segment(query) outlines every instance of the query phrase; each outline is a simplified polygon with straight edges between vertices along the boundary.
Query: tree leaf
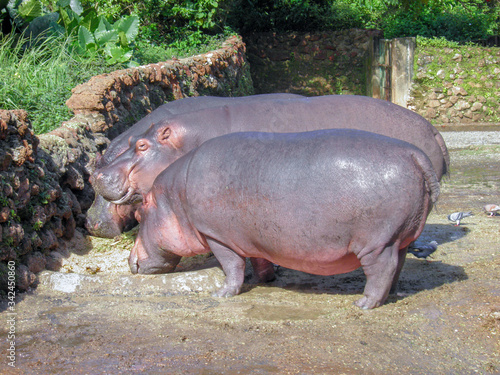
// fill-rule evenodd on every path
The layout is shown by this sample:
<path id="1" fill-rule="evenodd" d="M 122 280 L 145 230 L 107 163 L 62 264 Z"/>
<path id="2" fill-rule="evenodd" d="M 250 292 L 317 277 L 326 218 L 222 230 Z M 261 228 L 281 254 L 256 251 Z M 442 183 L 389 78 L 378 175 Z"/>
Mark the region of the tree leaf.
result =
<path id="1" fill-rule="evenodd" d="M 18 10 L 18 14 L 22 17 L 26 19 L 33 19 L 42 15 L 42 5 L 40 1 L 41 0 L 27 0 L 29 1 L 22 2 L 19 7 Z"/>
<path id="2" fill-rule="evenodd" d="M 80 17 L 74 12 L 70 9 L 66 9 L 62 8 L 59 11 L 61 18 L 59 19 L 61 19 L 68 34 L 71 34 L 72 31 L 79 26 L 80 22 Z"/>
<path id="3" fill-rule="evenodd" d="M 136 16 L 130 16 L 121 19 L 114 24 L 116 30 L 124 32 L 127 40 L 127 45 L 133 41 L 134 41 L 138 34 L 139 28 L 139 18 Z"/>
<path id="4" fill-rule="evenodd" d="M 110 42 L 117 42 L 119 38 L 118 33 L 114 30 L 109 30 L 103 29 L 105 30 L 99 30 L 99 29 L 94 32 L 95 39 L 98 45 L 102 46 Z"/>
<path id="5" fill-rule="evenodd" d="M 86 27 L 82 26 L 79 27 L 78 35 L 78 39 L 80 47 L 85 48 L 83 49 L 87 50 L 89 45 L 94 44 L 95 46 L 95 40 L 92 34 Z"/>
<path id="6" fill-rule="evenodd" d="M 79 16 L 82 17 L 81 22 L 80 20 L 80 25 L 85 26 L 89 31 L 94 32 L 98 27 L 100 20 L 100 19 L 94 9 L 87 9 Z"/>
<path id="7" fill-rule="evenodd" d="M 75 13 L 79 15 L 82 14 L 83 10 L 83 8 L 80 1 L 78 0 L 70 0 L 70 7 Z"/>
<path id="8" fill-rule="evenodd" d="M 70 4 L 70 0 L 58 0 L 56 4 L 57 6 L 61 8 L 68 7 Z"/>

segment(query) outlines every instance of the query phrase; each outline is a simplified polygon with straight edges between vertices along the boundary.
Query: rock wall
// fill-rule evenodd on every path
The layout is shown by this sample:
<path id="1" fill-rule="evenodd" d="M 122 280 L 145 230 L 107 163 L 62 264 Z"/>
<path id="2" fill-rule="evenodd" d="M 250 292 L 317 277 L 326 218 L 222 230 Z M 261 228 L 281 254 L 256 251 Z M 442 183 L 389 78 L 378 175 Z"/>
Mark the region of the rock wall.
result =
<path id="1" fill-rule="evenodd" d="M 0 218 L 0 287 L 5 291 L 8 261 L 16 261 L 17 288 L 23 290 L 36 280 L 34 274 L 46 268 L 53 269 L 57 267 L 57 261 L 50 252 L 58 248 L 60 238 L 71 239 L 75 230 L 75 218 L 82 214 L 78 200 L 67 186 L 62 187 L 59 182 L 59 175 L 51 157 L 38 147 L 39 141 L 33 132 L 26 111 L 0 111 L 0 201 L 1 205 Z"/>
<path id="2" fill-rule="evenodd" d="M 373 36 L 381 36 L 381 32 L 372 30 L 362 30 L 352 29 L 342 31 L 315 33 L 291 33 L 287 34 L 261 33 L 246 36 L 243 41 L 247 44 L 251 73 L 256 93 L 289 92 L 308 96 L 336 94 L 350 94 L 367 95 L 367 78 L 369 51 Z"/>
<path id="3" fill-rule="evenodd" d="M 429 120 L 435 125 L 441 126 L 463 124 L 469 125 L 476 124 L 500 123 L 500 47 L 487 47 L 465 46 L 454 48 L 421 47 L 417 46 L 415 57 L 415 72 L 408 107 Z"/>
<path id="4" fill-rule="evenodd" d="M 203 95 L 228 96 L 253 95 L 253 88 L 245 53 L 245 46 L 240 37 L 232 37 L 223 44 L 222 48 L 202 55 L 129 69 L 95 77 L 73 89 L 73 94 L 66 104 L 74 111 L 75 116 L 55 130 L 37 137 L 33 134 L 27 113 L 23 111 L 0 111 L 0 291 L 7 291 L 8 264 L 16 263 L 16 287 L 20 290 L 26 290 L 36 279 L 34 274 L 46 268 L 54 270 L 60 266 L 61 255 L 59 251 L 73 235 L 76 228 L 84 225 L 86 211 L 93 201 L 94 193 L 88 181 L 96 153 L 104 150 L 112 138 L 165 102 L 189 96 Z"/>

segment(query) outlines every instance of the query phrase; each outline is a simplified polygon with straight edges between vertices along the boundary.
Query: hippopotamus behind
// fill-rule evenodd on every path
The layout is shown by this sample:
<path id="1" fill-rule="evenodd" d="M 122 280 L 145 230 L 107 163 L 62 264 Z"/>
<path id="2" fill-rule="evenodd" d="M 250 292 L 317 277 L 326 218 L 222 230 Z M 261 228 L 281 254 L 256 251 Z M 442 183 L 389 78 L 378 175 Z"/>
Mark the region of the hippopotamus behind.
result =
<path id="1" fill-rule="evenodd" d="M 336 129 L 294 134 L 236 133 L 211 139 L 175 162 L 158 176 L 139 211 L 141 226 L 128 262 L 133 273 L 150 273 L 148 268 L 152 263 L 157 271 L 160 263 L 166 271 L 172 271 L 181 257 L 213 251 L 227 276 L 223 287 L 216 292 L 216 296 L 232 296 L 240 292 L 244 277 L 245 257 L 260 258 L 290 268 L 314 274 L 327 275 L 349 272 L 361 266 L 367 278 L 364 296 L 355 303 L 362 308 L 373 308 L 382 304 L 397 281 L 404 262 L 408 245 L 420 235 L 431 207 L 439 195 L 439 182 L 429 159 L 420 149 L 406 142 L 358 130 Z"/>
<path id="2" fill-rule="evenodd" d="M 364 130 L 403 140 L 413 144 L 421 149 L 429 156 L 439 180 L 448 170 L 449 160 L 447 149 L 439 132 L 425 119 L 412 111 L 389 102 L 362 96 L 353 96 L 336 95 L 307 98 L 303 97 L 284 100 L 275 100 L 255 101 L 241 105 L 211 108 L 179 115 L 156 124 L 130 144 L 130 148 L 105 167 L 96 170 L 93 179 L 93 186 L 104 198 L 117 204 L 126 204 L 141 199 L 141 194 L 148 192 L 156 176 L 173 162 L 205 141 L 224 134 L 241 131 L 296 132 L 322 129 L 345 128 Z"/>
<path id="3" fill-rule="evenodd" d="M 207 96 L 184 98 L 167 103 L 159 107 L 112 140 L 103 155 L 98 155 L 95 164 L 95 169 L 104 168 L 125 151 L 153 124 L 167 121 L 177 115 L 213 107 L 224 106 L 229 106 L 246 103 L 258 100 L 268 100 L 297 98 L 301 95 L 282 93 L 284 94 L 266 94 L 243 97 L 221 97 Z M 106 200 L 97 193 L 93 203 L 87 212 L 86 228 L 91 235 L 106 238 L 112 238 L 133 228 L 137 223 L 134 214 L 138 205 L 133 202 L 126 205 L 116 205 Z"/>

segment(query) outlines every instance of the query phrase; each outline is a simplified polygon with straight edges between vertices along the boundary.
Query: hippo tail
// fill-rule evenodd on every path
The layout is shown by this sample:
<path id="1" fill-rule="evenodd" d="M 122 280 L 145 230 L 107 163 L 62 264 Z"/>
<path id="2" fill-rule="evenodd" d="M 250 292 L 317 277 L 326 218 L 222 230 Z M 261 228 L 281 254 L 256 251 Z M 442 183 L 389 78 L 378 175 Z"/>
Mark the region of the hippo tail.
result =
<path id="1" fill-rule="evenodd" d="M 412 158 L 416 165 L 420 170 L 424 178 L 426 184 L 427 190 L 430 194 L 431 203 L 435 204 L 436 203 L 440 193 L 440 186 L 438 178 L 436 173 L 430 160 L 424 153 L 419 150 L 412 153 Z"/>
<path id="2" fill-rule="evenodd" d="M 448 150 L 444 140 L 442 136 L 438 130 L 433 126 L 432 125 L 432 130 L 436 141 L 441 149 L 443 154 L 444 163 L 443 168 L 443 175 L 448 176 L 449 176 L 450 172 L 449 165 L 450 167 L 450 158 Z"/>

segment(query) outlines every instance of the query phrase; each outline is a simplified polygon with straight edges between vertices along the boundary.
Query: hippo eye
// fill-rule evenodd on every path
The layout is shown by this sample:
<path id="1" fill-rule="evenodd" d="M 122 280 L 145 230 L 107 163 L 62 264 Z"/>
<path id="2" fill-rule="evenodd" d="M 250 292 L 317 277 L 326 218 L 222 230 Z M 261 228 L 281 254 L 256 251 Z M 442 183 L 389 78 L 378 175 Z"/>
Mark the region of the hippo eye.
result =
<path id="1" fill-rule="evenodd" d="M 143 140 L 138 140 L 136 144 L 136 150 L 141 152 L 146 151 L 149 147 L 149 143 Z"/>

